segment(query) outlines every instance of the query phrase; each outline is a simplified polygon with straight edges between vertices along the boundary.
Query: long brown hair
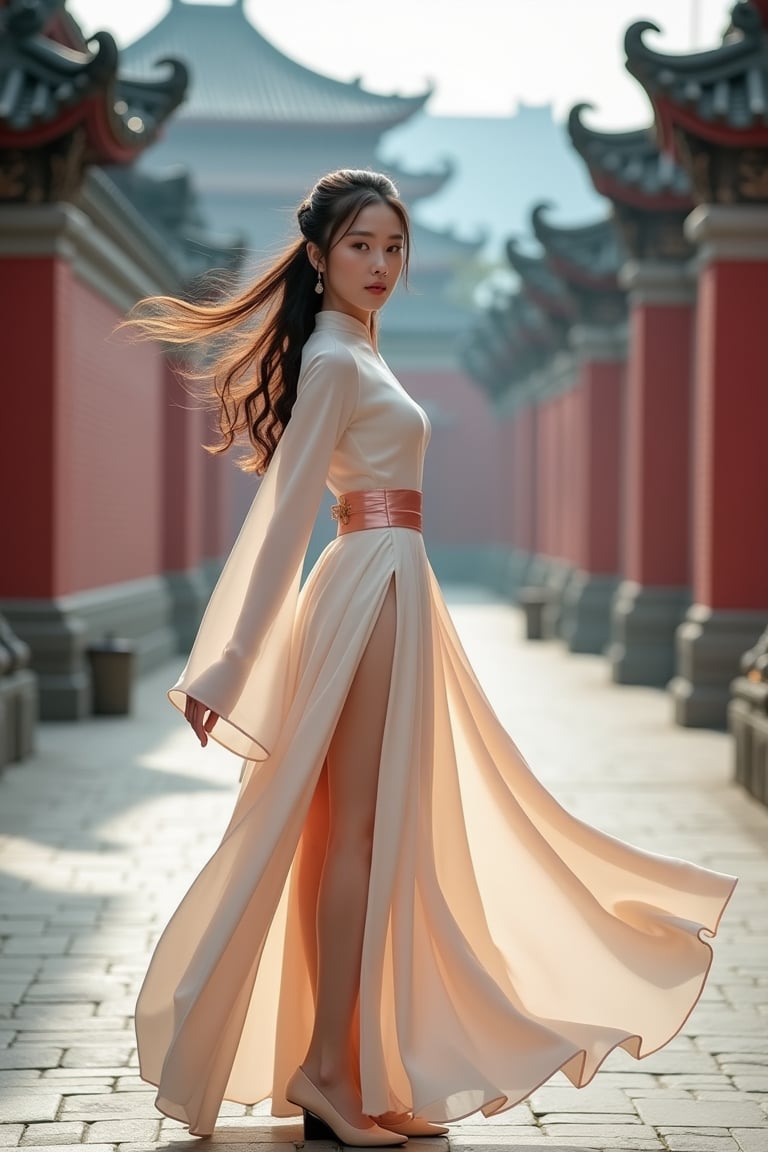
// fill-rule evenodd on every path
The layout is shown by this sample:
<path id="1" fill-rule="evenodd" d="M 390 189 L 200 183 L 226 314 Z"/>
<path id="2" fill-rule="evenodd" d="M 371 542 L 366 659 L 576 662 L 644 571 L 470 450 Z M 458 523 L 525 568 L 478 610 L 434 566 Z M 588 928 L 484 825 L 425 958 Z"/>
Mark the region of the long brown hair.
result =
<path id="1" fill-rule="evenodd" d="M 214 368 L 197 372 L 188 365 L 179 366 L 186 379 L 204 383 L 203 397 L 216 411 L 219 437 L 207 450 L 217 454 L 248 438 L 252 450 L 239 463 L 246 471 L 265 472 L 296 401 L 302 349 L 314 327 L 323 298 L 314 291 L 317 274 L 307 254 L 307 241 L 316 243 L 325 258 L 367 205 L 385 202 L 397 213 L 403 226 L 406 274 L 410 243 L 409 218 L 395 186 L 387 176 L 366 170 L 335 170 L 319 180 L 296 212 L 300 235 L 251 286 L 227 299 L 203 303 L 162 296 L 143 299 L 125 323 L 145 339 L 158 339 L 170 345 L 198 345 L 217 337 Z M 371 319 L 373 340 L 376 334 L 374 312 Z"/>

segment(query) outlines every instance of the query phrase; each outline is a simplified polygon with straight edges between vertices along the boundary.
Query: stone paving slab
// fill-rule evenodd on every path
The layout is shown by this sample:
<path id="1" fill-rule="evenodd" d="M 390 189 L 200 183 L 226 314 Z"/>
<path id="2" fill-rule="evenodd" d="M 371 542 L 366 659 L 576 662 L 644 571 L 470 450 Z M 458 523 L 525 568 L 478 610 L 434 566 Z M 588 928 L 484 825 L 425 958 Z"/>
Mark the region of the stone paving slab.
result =
<path id="1" fill-rule="evenodd" d="M 154 1110 L 154 1090 L 139 1079 L 131 1014 L 151 949 L 178 900 L 213 849 L 229 817 L 238 786 L 239 764 L 215 745 L 202 752 L 164 697 L 178 670 L 172 666 L 138 684 L 135 716 L 42 727 L 37 757 L 0 773 L 0 1147 L 54 1152 L 85 1143 L 90 1152 L 183 1152 L 202 1147 L 183 1127 Z M 411 1141 L 413 1152 L 531 1149 L 548 1152 L 768 1152 L 768 812 L 730 784 L 732 748 L 727 734 L 674 728 L 667 696 L 654 690 L 613 686 L 603 658 L 568 655 L 558 643 L 526 644 L 518 611 L 470 590 L 453 590 L 452 611 L 471 659 L 500 717 L 545 785 L 576 815 L 640 846 L 738 874 L 741 880 L 723 922 L 708 986 L 685 1027 L 663 1050 L 637 1062 L 620 1050 L 611 1054 L 589 1087 L 577 1092 L 560 1073 L 512 1110 L 492 1118 L 470 1117 L 452 1127 L 450 1141 Z M 300 1121 L 272 1119 L 264 1102 L 254 1108 L 226 1103 L 213 1140 L 217 1152 L 241 1152 L 250 1143 L 263 1152 L 292 1152 L 303 1141 Z M 313 1152 L 330 1152 L 334 1144 L 313 1143 Z"/>

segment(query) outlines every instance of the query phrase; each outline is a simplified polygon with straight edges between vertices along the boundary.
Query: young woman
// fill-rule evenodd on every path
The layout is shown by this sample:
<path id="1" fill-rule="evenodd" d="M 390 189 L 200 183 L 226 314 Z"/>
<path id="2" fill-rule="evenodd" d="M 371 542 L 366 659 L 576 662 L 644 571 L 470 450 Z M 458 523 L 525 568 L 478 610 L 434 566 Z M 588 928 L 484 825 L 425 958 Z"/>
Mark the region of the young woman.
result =
<path id="1" fill-rule="evenodd" d="M 333 1134 L 349 1145 L 383 1145 L 447 1131 L 437 1125 L 481 1110 L 488 1116 L 521 1100 L 560 1068 L 581 1087 L 618 1044 L 638 1058 L 663 1045 L 680 1029 L 701 992 L 712 955 L 700 932 L 714 935 L 734 879 L 632 848 L 570 817 L 537 781 L 491 709 L 464 655 L 427 560 L 420 531 L 422 466 L 430 425 L 377 352 L 377 313 L 394 290 L 409 257 L 409 218 L 388 178 L 368 171 L 338 171 L 321 179 L 298 211 L 299 238 L 265 276 L 235 299 L 206 305 L 160 298 L 139 325 L 144 334 L 182 345 L 228 337 L 217 349 L 215 392 L 223 449 L 245 440 L 262 484 L 209 604 L 187 666 L 171 694 L 204 746 L 210 735 L 246 760 L 239 798 L 220 846 L 194 884 L 161 937 L 139 998 L 136 1019 L 142 1077 L 159 1086 L 157 1106 L 201 1135 L 212 1132 L 222 1098 L 251 1104 L 271 1095 L 274 1115 L 305 1113 L 305 1137 Z M 301 566 L 325 482 L 335 494 L 338 532 L 300 590 Z"/>

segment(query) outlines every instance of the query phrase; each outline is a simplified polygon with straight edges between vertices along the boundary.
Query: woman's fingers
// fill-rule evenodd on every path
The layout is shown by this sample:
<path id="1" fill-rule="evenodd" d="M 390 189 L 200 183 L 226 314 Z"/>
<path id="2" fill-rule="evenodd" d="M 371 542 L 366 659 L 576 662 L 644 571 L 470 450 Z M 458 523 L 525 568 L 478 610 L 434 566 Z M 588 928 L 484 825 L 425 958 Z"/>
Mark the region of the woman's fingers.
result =
<path id="1" fill-rule="evenodd" d="M 220 719 L 219 714 L 210 709 L 204 723 L 204 729 L 206 733 L 210 733 L 218 720 Z"/>
<path id="2" fill-rule="evenodd" d="M 218 714 L 206 708 L 205 704 L 187 695 L 185 706 L 185 717 L 193 729 L 202 747 L 206 747 L 208 740 L 208 735 L 219 718 Z"/>

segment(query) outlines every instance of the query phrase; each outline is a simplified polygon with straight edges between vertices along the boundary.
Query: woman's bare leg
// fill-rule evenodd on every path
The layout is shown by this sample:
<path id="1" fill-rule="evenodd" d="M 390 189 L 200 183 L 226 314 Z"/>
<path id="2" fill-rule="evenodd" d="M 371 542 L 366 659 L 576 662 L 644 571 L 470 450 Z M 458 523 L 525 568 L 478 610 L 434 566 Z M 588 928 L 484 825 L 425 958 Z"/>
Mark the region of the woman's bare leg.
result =
<path id="1" fill-rule="evenodd" d="M 329 819 L 328 772 L 326 763 L 321 771 L 302 834 L 299 857 L 297 863 L 297 902 L 302 940 L 308 966 L 313 1002 L 317 1001 L 317 912 L 319 888 L 327 850 Z"/>
<path id="2" fill-rule="evenodd" d="M 315 1022 L 311 1041 L 303 1066 L 308 1076 L 350 1123 L 363 1126 L 357 1072 L 352 1054 L 356 1046 L 350 1043 L 357 1004 L 380 760 L 389 691 L 396 630 L 396 598 L 393 578 L 378 618 L 359 665 L 332 740 L 327 761 L 329 812 L 328 843 L 317 908 L 318 974 Z"/>

